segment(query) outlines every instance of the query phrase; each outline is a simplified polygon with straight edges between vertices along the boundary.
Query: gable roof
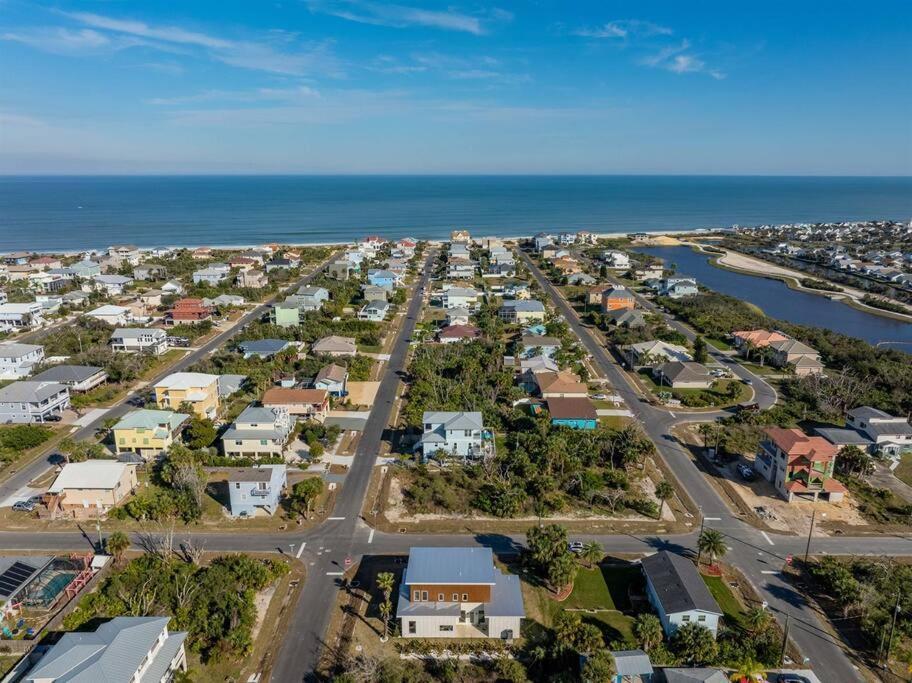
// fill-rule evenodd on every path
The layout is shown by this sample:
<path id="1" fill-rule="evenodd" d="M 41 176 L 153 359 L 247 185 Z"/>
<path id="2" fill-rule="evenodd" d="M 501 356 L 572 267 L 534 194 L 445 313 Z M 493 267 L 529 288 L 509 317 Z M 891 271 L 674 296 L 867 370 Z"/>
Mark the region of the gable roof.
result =
<path id="1" fill-rule="evenodd" d="M 681 381 L 688 382 L 712 380 L 712 377 L 707 367 L 699 363 L 691 361 L 684 362 L 678 361 L 673 361 L 660 365 L 657 369 L 671 382 Z"/>
<path id="2" fill-rule="evenodd" d="M 764 431 L 778 448 L 785 452 L 790 463 L 794 459 L 801 458 L 809 461 L 826 462 L 834 459 L 838 452 L 838 448 L 825 439 L 819 436 L 809 436 L 797 428 L 788 429 L 779 427 L 768 427 Z"/>
<path id="3" fill-rule="evenodd" d="M 42 350 L 43 346 L 29 344 L 10 342 L 4 342 L 0 344 L 0 357 L 5 358 L 20 358 L 33 352 Z"/>
<path id="4" fill-rule="evenodd" d="M 331 335 L 320 339 L 313 343 L 312 350 L 317 353 L 325 351 L 328 352 L 333 351 L 356 352 L 357 348 L 354 338 L 335 335 Z"/>
<path id="5" fill-rule="evenodd" d="M 494 585 L 496 580 L 492 549 L 486 547 L 444 548 L 412 547 L 409 552 L 409 557 L 403 583 L 409 585 Z"/>
<path id="6" fill-rule="evenodd" d="M 44 400 L 68 389 L 65 385 L 56 382 L 34 381 L 17 381 L 0 388 L 0 403 L 27 403 Z"/>
<path id="7" fill-rule="evenodd" d="M 154 429 L 158 428 L 161 424 L 168 424 L 171 430 L 175 429 L 181 425 L 186 420 L 190 419 L 190 415 L 164 410 L 138 409 L 127 414 L 116 423 L 113 429 L 131 429 L 135 428 Z"/>
<path id="8" fill-rule="evenodd" d="M 290 342 L 279 339 L 260 339 L 241 342 L 238 347 L 246 354 L 262 356 L 270 356 L 280 352 L 289 346 Z"/>
<path id="9" fill-rule="evenodd" d="M 662 608 L 668 614 L 697 610 L 722 615 L 722 611 L 710 593 L 706 585 L 691 561 L 679 555 L 666 551 L 662 551 L 642 559 L 641 564 L 644 572 L 649 581 Z"/>
<path id="10" fill-rule="evenodd" d="M 32 377 L 32 381 L 45 381 L 65 383 L 76 383 L 84 381 L 92 377 L 103 370 L 101 367 L 91 366 L 59 365 L 50 368 Z"/>
<path id="11" fill-rule="evenodd" d="M 346 368 L 337 364 L 330 364 L 320 369 L 314 381 L 321 381 L 340 382 L 344 381 L 348 373 Z"/>
<path id="12" fill-rule="evenodd" d="M 576 419 L 597 420 L 597 413 L 595 408 L 591 401 L 587 398 L 581 397 L 558 397 L 547 399 L 548 411 L 553 419 Z"/>
<path id="13" fill-rule="evenodd" d="M 557 372 L 540 372 L 536 374 L 536 381 L 542 393 L 588 393 L 588 386 L 580 380 L 580 378 L 569 370 L 562 370 Z"/>
<path id="14" fill-rule="evenodd" d="M 478 412 L 440 411 L 424 411 L 422 422 L 425 424 L 436 424 L 441 425 L 446 429 L 483 430 L 483 421 L 482 414 Z"/>

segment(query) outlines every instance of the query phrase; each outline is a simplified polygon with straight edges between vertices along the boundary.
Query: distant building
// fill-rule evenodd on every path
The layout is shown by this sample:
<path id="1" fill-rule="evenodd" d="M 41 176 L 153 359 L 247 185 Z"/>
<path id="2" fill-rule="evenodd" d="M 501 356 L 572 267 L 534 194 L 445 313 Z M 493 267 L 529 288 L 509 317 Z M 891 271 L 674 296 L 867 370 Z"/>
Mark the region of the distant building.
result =
<path id="1" fill-rule="evenodd" d="M 21 379 L 30 375 L 38 364 L 44 360 L 44 347 L 40 345 L 27 344 L 11 342 L 1 342 L 0 347 L 0 380 Z"/>
<path id="2" fill-rule="evenodd" d="M 165 331 L 159 328 L 119 328 L 114 330 L 109 342 L 113 352 L 146 353 L 153 355 L 159 355 L 167 351 L 168 347 L 167 335 Z"/>

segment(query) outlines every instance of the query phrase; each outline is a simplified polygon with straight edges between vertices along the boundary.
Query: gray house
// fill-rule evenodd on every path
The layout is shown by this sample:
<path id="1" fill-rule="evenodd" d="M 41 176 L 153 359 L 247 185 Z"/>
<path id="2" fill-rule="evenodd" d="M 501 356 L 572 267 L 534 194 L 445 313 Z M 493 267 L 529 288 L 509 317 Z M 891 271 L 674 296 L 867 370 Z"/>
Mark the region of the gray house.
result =
<path id="1" fill-rule="evenodd" d="M 641 564 L 646 580 L 647 597 L 657 612 L 666 635 L 671 636 L 679 626 L 689 623 L 696 623 L 709 629 L 715 637 L 717 633 L 719 620 L 722 616 L 722 612 L 697 570 L 693 562 L 679 555 L 666 551 L 662 551 L 642 559 Z"/>
<path id="2" fill-rule="evenodd" d="M 281 456 L 292 429 L 292 422 L 287 410 L 279 407 L 266 407 L 248 406 L 225 432 L 222 437 L 223 450 L 226 456 L 256 457 L 261 456 Z"/>
<path id="3" fill-rule="evenodd" d="M 24 676 L 23 683 L 38 683 L 76 681 L 92 681 L 100 683 L 125 683 L 133 681 L 163 682 L 172 680 L 175 672 L 187 670 L 184 644 L 187 632 L 168 632 L 169 616 L 161 617 L 117 617 L 99 626 L 95 631 L 65 633 Z"/>
<path id="4" fill-rule="evenodd" d="M 65 385 L 55 382 L 19 381 L 0 388 L 0 423 L 19 423 L 42 422 L 48 421 L 49 417 L 59 415 L 70 406 L 69 391 Z"/>
<path id="5" fill-rule="evenodd" d="M 466 459 L 483 457 L 488 454 L 485 445 L 483 420 L 481 412 L 426 411 L 423 415 L 423 433 L 416 447 L 425 458 L 437 454 L 452 455 Z"/>
<path id="6" fill-rule="evenodd" d="M 47 382 L 56 382 L 66 385 L 71 391 L 80 392 L 86 392 L 106 381 L 107 375 L 103 368 L 92 366 L 56 365 L 32 377 L 32 381 Z"/>

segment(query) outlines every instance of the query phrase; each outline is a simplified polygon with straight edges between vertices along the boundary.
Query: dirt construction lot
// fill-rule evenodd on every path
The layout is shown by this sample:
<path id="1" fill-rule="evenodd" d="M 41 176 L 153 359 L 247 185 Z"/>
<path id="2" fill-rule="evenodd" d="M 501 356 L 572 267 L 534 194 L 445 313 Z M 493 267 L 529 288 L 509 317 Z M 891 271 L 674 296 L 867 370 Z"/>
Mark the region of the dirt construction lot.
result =
<path id="1" fill-rule="evenodd" d="M 380 382 L 374 381 L 350 381 L 347 386 L 349 394 L 348 399 L 353 405 L 360 406 L 373 406 L 376 395 L 379 388 Z"/>

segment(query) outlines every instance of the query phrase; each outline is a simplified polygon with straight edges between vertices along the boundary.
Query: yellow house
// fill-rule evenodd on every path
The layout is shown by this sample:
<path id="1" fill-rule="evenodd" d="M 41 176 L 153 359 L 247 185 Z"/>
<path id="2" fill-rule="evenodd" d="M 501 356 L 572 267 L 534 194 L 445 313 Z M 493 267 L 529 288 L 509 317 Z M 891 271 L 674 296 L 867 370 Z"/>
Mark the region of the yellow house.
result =
<path id="1" fill-rule="evenodd" d="M 170 411 L 142 409 L 131 412 L 123 417 L 113 428 L 114 441 L 117 454 L 135 453 L 145 458 L 157 456 L 167 451 L 190 416 L 185 414 Z"/>
<path id="2" fill-rule="evenodd" d="M 90 460 L 83 462 L 66 464 L 45 495 L 45 501 L 52 516 L 63 515 L 82 518 L 103 514 L 121 502 L 137 485 L 136 465 L 107 460 Z"/>
<path id="3" fill-rule="evenodd" d="M 218 390 L 218 376 L 204 373 L 180 372 L 169 375 L 154 386 L 156 402 L 159 407 L 177 410 L 184 403 L 189 403 L 196 415 L 202 418 L 215 418 L 220 406 Z"/>

